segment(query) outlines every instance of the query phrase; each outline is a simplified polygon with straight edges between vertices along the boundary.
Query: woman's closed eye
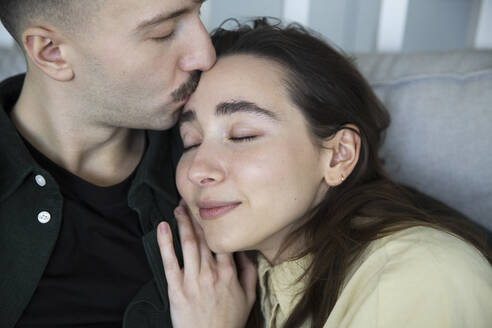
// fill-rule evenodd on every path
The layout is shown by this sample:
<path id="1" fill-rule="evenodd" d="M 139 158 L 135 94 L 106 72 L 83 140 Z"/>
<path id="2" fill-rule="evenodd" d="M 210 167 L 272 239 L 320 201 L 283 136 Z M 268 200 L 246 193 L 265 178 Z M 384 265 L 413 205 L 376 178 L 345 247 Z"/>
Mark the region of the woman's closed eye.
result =
<path id="1" fill-rule="evenodd" d="M 231 137 L 228 139 L 234 142 L 242 142 L 251 141 L 259 136 L 253 135 L 247 135 L 249 136 L 232 137 Z"/>
<path id="2" fill-rule="evenodd" d="M 257 135 L 247 135 L 243 136 L 234 136 L 226 139 L 234 143 L 239 143 L 251 141 L 252 141 L 260 136 Z M 188 145 L 185 141 L 184 144 L 183 152 L 185 152 L 198 147 L 201 145 L 201 142 L 190 142 Z"/>

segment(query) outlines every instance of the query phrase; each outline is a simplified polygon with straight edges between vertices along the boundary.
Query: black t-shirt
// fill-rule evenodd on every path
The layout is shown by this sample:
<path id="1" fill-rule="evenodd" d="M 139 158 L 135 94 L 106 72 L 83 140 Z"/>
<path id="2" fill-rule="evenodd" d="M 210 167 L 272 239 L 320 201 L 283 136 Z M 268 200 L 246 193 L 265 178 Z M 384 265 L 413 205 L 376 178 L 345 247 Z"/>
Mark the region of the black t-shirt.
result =
<path id="1" fill-rule="evenodd" d="M 36 291 L 17 325 L 18 328 L 51 327 L 85 327 L 98 328 L 121 327 L 125 308 L 141 287 L 152 278 L 141 241 L 142 231 L 137 213 L 128 206 L 127 195 L 135 173 L 119 184 L 107 187 L 96 186 L 74 175 L 51 161 L 25 141 L 26 145 L 37 163 L 54 177 L 59 186 L 63 199 L 63 216 L 61 230 L 54 250 Z"/>

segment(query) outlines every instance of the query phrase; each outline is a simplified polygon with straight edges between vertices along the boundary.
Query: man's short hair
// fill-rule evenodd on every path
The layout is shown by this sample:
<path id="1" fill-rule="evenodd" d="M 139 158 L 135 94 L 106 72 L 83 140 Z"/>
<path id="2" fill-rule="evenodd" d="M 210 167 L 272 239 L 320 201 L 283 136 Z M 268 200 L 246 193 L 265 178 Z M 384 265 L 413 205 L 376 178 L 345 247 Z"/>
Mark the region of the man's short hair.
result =
<path id="1" fill-rule="evenodd" d="M 21 46 L 22 44 L 22 32 L 31 25 L 43 22 L 47 22 L 68 32 L 72 32 L 77 31 L 88 21 L 93 9 L 100 7 L 101 0 L 0 0 L 0 20 L 8 31 Z"/>

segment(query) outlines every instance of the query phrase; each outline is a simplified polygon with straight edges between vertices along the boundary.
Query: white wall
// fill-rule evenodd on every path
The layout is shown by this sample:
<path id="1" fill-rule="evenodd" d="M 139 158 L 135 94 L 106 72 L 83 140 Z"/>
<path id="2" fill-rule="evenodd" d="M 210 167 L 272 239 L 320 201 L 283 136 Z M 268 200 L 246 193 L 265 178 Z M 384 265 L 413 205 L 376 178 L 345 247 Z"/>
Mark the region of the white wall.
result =
<path id="1" fill-rule="evenodd" d="M 234 17 L 242 20 L 257 16 L 273 16 L 301 22 L 318 31 L 327 39 L 349 52 L 396 51 L 421 51 L 459 49 L 468 47 L 485 48 L 492 48 L 492 0 L 207 0 L 202 9 L 202 17 L 209 31 L 216 27 L 227 18 Z M 13 41 L 0 24 L 0 46 L 12 45 Z M 403 7 L 404 19 L 398 16 Z"/>
<path id="2" fill-rule="evenodd" d="M 481 6 L 478 15 L 478 19 L 475 37 L 473 45 L 479 48 L 492 48 L 492 0 L 482 0 Z"/>
<path id="3" fill-rule="evenodd" d="M 225 20 L 232 17 L 244 20 L 251 17 L 260 16 L 270 16 L 281 17 L 283 9 L 284 0 L 207 0 L 204 4 L 207 15 L 203 15 L 206 14 L 202 8 L 202 16 L 204 19 L 204 23 L 209 31 L 217 27 Z"/>
<path id="4" fill-rule="evenodd" d="M 209 0 L 205 3 L 206 9 L 203 16 L 210 31 L 231 16 L 242 19 L 253 16 L 273 16 L 297 20 L 322 33 L 325 38 L 350 52 L 397 51 L 425 51 L 458 49 L 470 47 L 485 48 L 492 48 L 492 0 Z"/>
<path id="5" fill-rule="evenodd" d="M 408 9 L 406 30 L 404 38 L 403 47 L 404 51 L 434 50 L 457 49 L 462 48 L 467 46 L 468 29 L 470 24 L 474 24 L 473 17 L 474 1 L 466 0 L 410 0 Z"/>
<path id="6" fill-rule="evenodd" d="M 11 46 L 13 45 L 13 41 L 11 37 L 2 25 L 0 23 L 0 46 Z"/>
<path id="7" fill-rule="evenodd" d="M 221 24 L 227 18 L 233 17 L 243 20 L 257 16 L 272 16 L 281 18 L 287 21 L 295 21 L 305 24 L 321 33 L 329 40 L 345 49 L 357 51 L 370 51 L 375 49 L 379 16 L 380 0 L 256 0 L 208 0 L 204 5 L 202 14 L 206 27 L 210 31 Z"/>

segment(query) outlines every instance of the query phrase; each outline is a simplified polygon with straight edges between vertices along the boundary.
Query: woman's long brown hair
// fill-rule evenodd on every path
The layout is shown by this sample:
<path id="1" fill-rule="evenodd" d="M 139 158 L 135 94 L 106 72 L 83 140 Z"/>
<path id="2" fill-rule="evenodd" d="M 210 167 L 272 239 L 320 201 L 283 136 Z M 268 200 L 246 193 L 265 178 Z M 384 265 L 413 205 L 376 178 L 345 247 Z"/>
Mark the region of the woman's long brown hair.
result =
<path id="1" fill-rule="evenodd" d="M 284 328 L 300 327 L 309 317 L 314 328 L 322 328 L 336 302 L 348 272 L 354 262 L 372 241 L 398 231 L 415 226 L 427 226 L 451 233 L 465 240 L 482 252 L 488 261 L 492 264 L 492 255 L 485 238 L 475 226 L 465 220 L 458 220 L 442 213 L 441 208 L 433 207 L 436 211 L 423 210 L 415 194 L 393 182 L 384 171 L 382 161 L 377 155 L 390 119 L 388 112 L 375 95 L 369 85 L 352 63 L 341 51 L 337 51 L 312 33 L 297 25 L 291 25 L 284 28 L 278 24 L 271 24 L 269 18 L 257 19 L 250 25 L 240 25 L 234 30 L 218 29 L 211 35 L 218 57 L 239 54 L 248 54 L 271 60 L 282 65 L 286 72 L 285 87 L 293 103 L 302 111 L 315 140 L 322 142 L 350 123 L 358 127 L 361 140 L 359 160 L 351 175 L 340 185 L 329 190 L 323 200 L 311 213 L 311 219 L 290 235 L 281 251 L 301 235 L 306 242 L 306 247 L 297 257 L 312 253 L 314 260 L 306 274 L 308 278 L 303 296 L 289 317 Z M 258 327 L 262 324 L 257 301 L 256 307 L 247 326 Z M 363 224 L 357 223 L 358 218 L 366 218 Z"/>

